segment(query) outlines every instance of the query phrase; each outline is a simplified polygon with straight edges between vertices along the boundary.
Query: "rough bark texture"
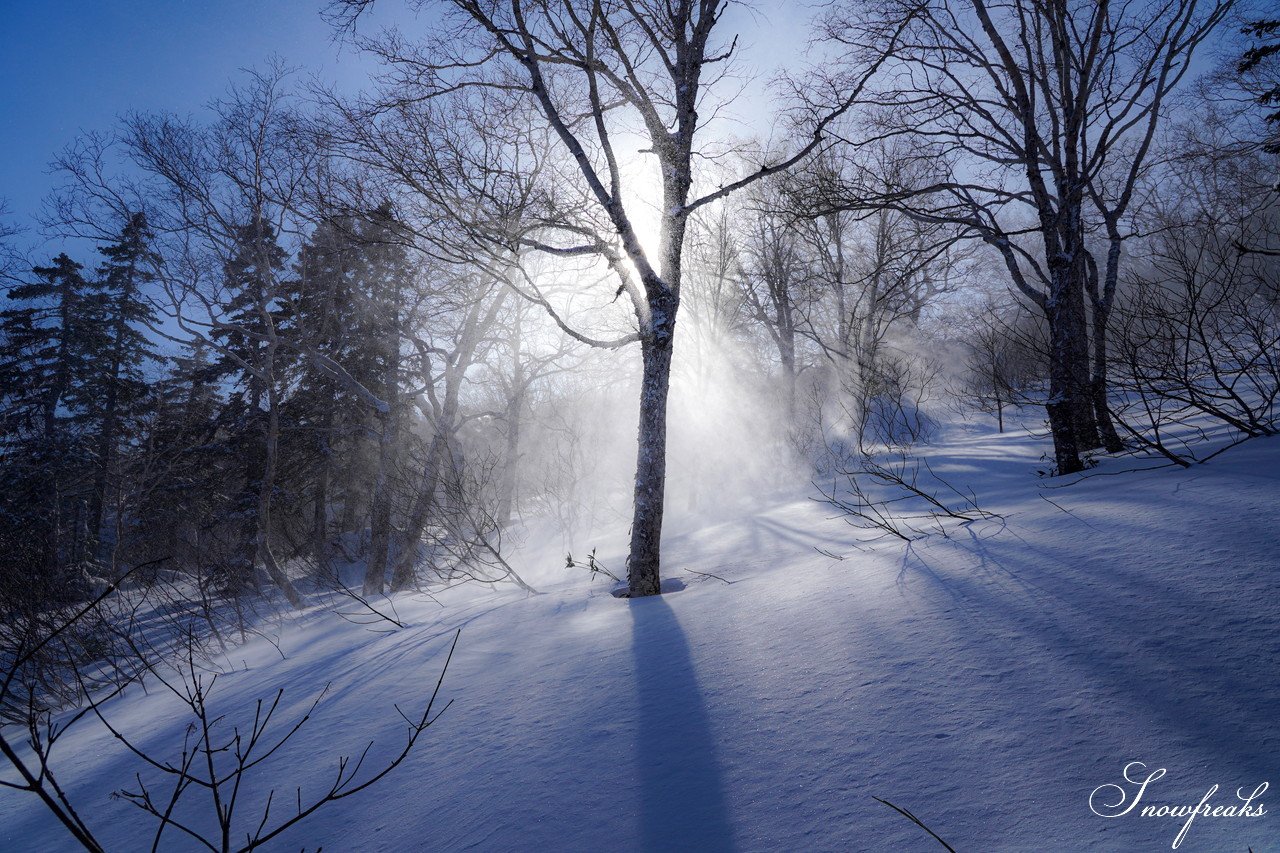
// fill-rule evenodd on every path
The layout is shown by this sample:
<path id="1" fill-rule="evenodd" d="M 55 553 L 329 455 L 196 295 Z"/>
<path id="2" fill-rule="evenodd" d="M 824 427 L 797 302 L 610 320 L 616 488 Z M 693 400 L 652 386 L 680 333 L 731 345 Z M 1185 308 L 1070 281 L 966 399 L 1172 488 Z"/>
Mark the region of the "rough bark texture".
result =
<path id="1" fill-rule="evenodd" d="M 1110 306 L 1095 306 L 1093 312 L 1093 366 L 1090 384 L 1090 395 L 1098 431 L 1098 435 L 1103 447 L 1110 453 L 1117 453 L 1124 450 L 1124 445 L 1118 434 L 1112 419 L 1108 400 L 1109 378 L 1108 372 L 1109 358 L 1107 340 L 1110 315 Z"/>
<path id="2" fill-rule="evenodd" d="M 1079 365 L 1073 358 L 1081 329 L 1078 324 L 1078 314 L 1070 309 L 1068 294 L 1061 294 L 1058 299 L 1051 298 L 1047 310 L 1051 338 L 1049 399 L 1046 405 L 1054 446 L 1056 473 L 1069 474 L 1083 469 L 1078 438 L 1080 432 L 1077 422 L 1080 405 L 1079 389 L 1080 383 Z"/>
<path id="3" fill-rule="evenodd" d="M 638 452 L 634 499 L 634 511 L 628 563 L 629 596 L 636 597 L 660 594 L 660 552 L 664 505 L 666 466 L 666 414 L 672 351 L 670 332 L 663 337 L 645 341 L 642 346 L 643 370 L 638 438 Z"/>
<path id="4" fill-rule="evenodd" d="M 1050 395 L 1046 407 L 1054 444 L 1056 474 L 1070 474 L 1081 470 L 1085 467 L 1080 455 L 1083 451 L 1098 446 L 1098 432 L 1093 406 L 1089 356 L 1089 339 L 1084 305 L 1085 268 L 1082 248 L 1075 238 L 1081 233 L 1072 206 L 1056 212 L 1054 240 L 1046 240 L 1046 253 L 1050 260 L 1051 288 L 1045 308 L 1050 334 Z"/>
<path id="5" fill-rule="evenodd" d="M 1093 363 L 1090 390 L 1101 442 L 1109 453 L 1118 453 L 1125 448 L 1116 430 L 1108 402 L 1109 370 L 1108 338 L 1110 321 L 1118 278 L 1121 250 L 1123 238 L 1117 225 L 1118 214 L 1111 210 L 1106 217 L 1109 242 L 1103 281 L 1099 282 L 1098 268 L 1091 255 L 1087 280 L 1092 309 Z"/>

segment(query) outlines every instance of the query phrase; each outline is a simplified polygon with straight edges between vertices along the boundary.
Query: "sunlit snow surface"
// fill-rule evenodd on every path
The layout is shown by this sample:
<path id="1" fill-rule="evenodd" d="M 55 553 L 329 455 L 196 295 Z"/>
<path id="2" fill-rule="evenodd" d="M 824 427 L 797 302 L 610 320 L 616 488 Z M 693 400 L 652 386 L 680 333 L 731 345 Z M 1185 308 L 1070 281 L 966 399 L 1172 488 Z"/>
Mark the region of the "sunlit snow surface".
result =
<path id="1" fill-rule="evenodd" d="M 329 807 L 266 849 L 344 851 L 941 851 L 922 830 L 872 798 L 881 797 L 914 812 L 957 851 L 1168 851 L 1185 820 L 1138 816 L 1143 805 L 1194 805 L 1217 783 L 1212 805 L 1231 805 L 1237 789 L 1270 782 L 1262 818 L 1196 818 L 1180 851 L 1275 851 L 1280 825 L 1280 679 L 1279 438 L 1251 441 L 1195 468 L 1122 473 L 1133 461 L 1109 461 L 1072 486 L 1034 476 L 1044 445 L 1024 435 L 957 429 L 930 455 L 936 472 L 975 491 L 983 508 L 1000 515 L 906 544 L 888 539 L 854 547 L 866 535 L 801 493 L 761 502 L 758 511 L 702 527 L 671 506 L 663 551 L 667 575 L 685 580 L 684 591 L 636 602 L 611 597 L 608 582 L 565 568 L 559 539 L 541 550 L 534 535 L 512 562 L 543 594 L 473 587 L 395 601 L 406 628 L 356 625 L 322 611 L 269 631 L 277 645 L 258 639 L 232 653 L 214 692 L 214 706 L 246 725 L 254 699 L 286 689 L 282 719 L 294 720 L 327 682 L 331 693 L 263 781 L 240 795 L 247 823 L 273 784 L 280 808 L 331 782 L 337 757 L 376 741 L 370 762 L 399 745 L 405 726 L 393 706 L 412 714 L 430 694 L 454 629 L 463 631 L 441 695 L 453 703 L 396 773 L 362 794 Z M 108 794 L 131 783 L 137 765 L 90 719 L 59 743 L 54 762 L 75 803 L 110 851 L 150 850 L 150 818 Z M 107 705 L 107 714 L 158 754 L 177 755 L 186 722 L 161 692 L 134 690 Z M 43 852 L 78 849 L 30 796 L 0 791 L 0 849 Z M 1167 771 L 1133 812 L 1109 820 L 1090 811 L 1089 795 L 1135 761 Z M 623 554 L 625 529 L 582 545 L 616 570 Z M 165 835 L 161 851 L 199 849 L 175 833 Z"/>

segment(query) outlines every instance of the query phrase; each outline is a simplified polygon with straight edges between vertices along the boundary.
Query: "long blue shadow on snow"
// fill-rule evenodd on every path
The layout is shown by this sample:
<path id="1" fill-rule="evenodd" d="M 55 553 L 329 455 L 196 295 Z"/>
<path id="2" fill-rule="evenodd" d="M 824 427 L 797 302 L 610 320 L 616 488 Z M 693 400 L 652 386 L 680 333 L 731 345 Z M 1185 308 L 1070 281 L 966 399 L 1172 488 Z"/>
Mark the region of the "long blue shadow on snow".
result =
<path id="1" fill-rule="evenodd" d="M 639 719 L 637 729 L 636 754 L 641 786 L 640 831 L 643 850 L 653 853 L 672 851 L 734 851 L 734 847 L 725 798 L 723 780 L 705 702 L 693 664 L 687 640 L 670 606 L 659 595 L 628 601 L 633 621 L 633 653 L 637 686 Z"/>

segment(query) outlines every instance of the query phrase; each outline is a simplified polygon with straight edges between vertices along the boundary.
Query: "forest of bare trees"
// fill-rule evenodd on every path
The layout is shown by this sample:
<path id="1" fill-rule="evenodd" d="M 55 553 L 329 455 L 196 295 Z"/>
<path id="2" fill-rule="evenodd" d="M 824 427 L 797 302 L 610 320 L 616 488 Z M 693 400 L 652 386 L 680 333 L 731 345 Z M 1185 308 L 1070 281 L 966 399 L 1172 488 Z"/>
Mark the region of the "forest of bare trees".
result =
<path id="1" fill-rule="evenodd" d="M 826 464 L 872 447 L 927 439 L 933 407 L 954 394 L 1003 418 L 1007 406 L 1044 406 L 1059 474 L 1080 470 L 1089 454 L 1143 446 L 1187 462 L 1195 454 L 1163 444 L 1161 426 L 1192 411 L 1211 414 L 1246 435 L 1270 434 L 1274 421 L 1275 166 L 1266 107 L 1274 98 L 1273 26 L 1254 21 L 1232 42 L 1233 3 L 1184 1 L 1156 6 L 962 0 L 832 7 L 818 22 L 823 71 L 787 76 L 778 134 L 766 145 L 726 130 L 718 114 L 733 104 L 734 10 L 722 3 L 442 4 L 421 32 L 365 33 L 363 0 L 330 7 L 336 31 L 379 59 L 387 74 L 354 99 L 306 85 L 278 60 L 243 76 L 200 118 L 131 113 L 115 129 L 81 137 L 53 161 L 61 185 L 46 207 L 46 230 L 95 245 L 97 258 L 16 259 L 3 324 L 5 590 L 38 599 L 74 600 L 131 565 L 160 557 L 228 596 L 274 587 L 297 606 L 297 584 L 349 583 L 341 567 L 359 564 L 364 597 L 461 575 L 512 576 L 498 548 L 503 530 L 555 485 L 546 458 L 592 452 L 575 444 L 586 412 L 563 418 L 574 392 L 569 376 L 587 369 L 638 394 L 638 433 L 628 570 L 631 596 L 658 592 L 673 353 L 687 335 L 691 365 L 731 353 L 739 380 L 778 418 L 780 464 Z"/>
<path id="2" fill-rule="evenodd" d="M 52 163 L 59 184 L 42 222 L 66 252 L 20 254 L 19 234 L 4 232 L 7 294 L 0 316 L 0 600 L 10 663 L 59 617 L 130 573 L 130 584 L 184 584 L 212 609 L 280 598 L 290 608 L 335 591 L 376 607 L 379 595 L 474 581 L 526 585 L 506 548 L 530 517 L 553 518 L 571 543 L 584 516 L 616 504 L 630 517 L 626 595 L 661 592 L 661 533 L 675 483 L 690 502 L 717 487 L 703 446 L 679 446 L 690 410 L 668 406 L 674 382 L 705 402 L 701 436 L 754 436 L 742 462 L 811 477 L 852 470 L 859 460 L 925 443 L 946 411 L 1006 421 L 1014 411 L 1045 421 L 1055 448 L 1046 473 L 1074 474 L 1101 454 L 1152 453 L 1187 467 L 1199 459 L 1195 443 L 1169 429 L 1196 417 L 1243 439 L 1280 432 L 1280 237 L 1276 25 L 1231 0 L 1127 4 L 1070 0 L 901 0 L 832 4 L 815 23 L 812 71 L 797 65 L 772 84 L 774 112 L 756 128 L 723 120 L 740 90 L 740 10 L 722 0 L 425 3 L 418 31 L 366 32 L 367 0 L 343 0 L 328 8 L 338 35 L 378 59 L 382 73 L 355 96 L 324 89 L 276 61 L 246 73 L 197 117 L 138 112 L 70 144 Z M 6 699 L 36 706 L 68 695 L 7 688 Z"/>

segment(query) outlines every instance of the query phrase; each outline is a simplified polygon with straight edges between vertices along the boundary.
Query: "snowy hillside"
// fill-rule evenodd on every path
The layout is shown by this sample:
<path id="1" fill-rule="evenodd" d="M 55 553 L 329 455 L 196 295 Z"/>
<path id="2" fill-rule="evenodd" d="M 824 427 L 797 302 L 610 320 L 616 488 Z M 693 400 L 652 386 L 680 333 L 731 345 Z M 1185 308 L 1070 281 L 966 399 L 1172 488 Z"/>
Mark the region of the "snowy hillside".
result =
<path id="1" fill-rule="evenodd" d="M 857 544 L 866 535 L 800 490 L 713 526 L 696 526 L 671 510 L 664 544 L 665 572 L 685 588 L 650 600 L 615 599 L 608 581 L 565 567 L 560 541 L 541 547 L 535 535 L 511 562 L 542 594 L 474 586 L 394 600 L 403 629 L 384 622 L 361 626 L 319 609 L 297 623 L 277 624 L 230 655 L 210 699 L 227 726 L 251 724 L 254 700 L 285 691 L 278 717 L 286 728 L 331 684 L 310 722 L 246 784 L 238 806 L 246 824 L 255 824 L 267 791 L 275 786 L 277 815 L 333 781 L 338 756 L 358 754 L 371 739 L 370 768 L 400 747 L 406 727 L 395 706 L 411 717 L 423 710 L 456 629 L 462 633 L 439 697 L 452 703 L 399 768 L 373 788 L 329 806 L 264 849 L 344 851 L 930 851 L 944 848 L 874 796 L 912 811 L 957 851 L 1158 851 L 1172 848 L 1187 819 L 1140 815 L 1144 806 L 1195 806 L 1216 785 L 1208 806 L 1231 806 L 1266 782 L 1262 817 L 1197 816 L 1176 849 L 1199 852 L 1280 850 L 1280 818 L 1270 807 L 1280 783 L 1280 567 L 1275 536 L 1280 505 L 1280 447 L 1273 438 L 1249 442 L 1195 468 L 1119 473 L 1134 464 L 1110 461 L 1073 484 L 1035 478 L 1042 442 L 970 428 L 954 432 L 930 457 L 934 470 L 957 486 L 971 487 L 993 519 L 947 525 L 948 535 Z M 90 717 L 57 744 L 53 764 L 81 813 L 110 851 L 150 850 L 155 822 L 109 793 L 133 786 L 138 764 Z M 178 758 L 187 720 L 155 684 L 108 702 L 107 717 L 158 755 Z M 0 848 L 47 853 L 79 849 L 30 794 L 0 792 Z M 625 529 L 582 544 L 610 567 L 622 566 Z M 1129 776 L 1140 781 L 1162 768 L 1133 810 L 1118 816 L 1138 790 L 1121 775 L 1132 761 Z M 201 848 L 172 830 L 158 844 L 163 852 Z"/>

